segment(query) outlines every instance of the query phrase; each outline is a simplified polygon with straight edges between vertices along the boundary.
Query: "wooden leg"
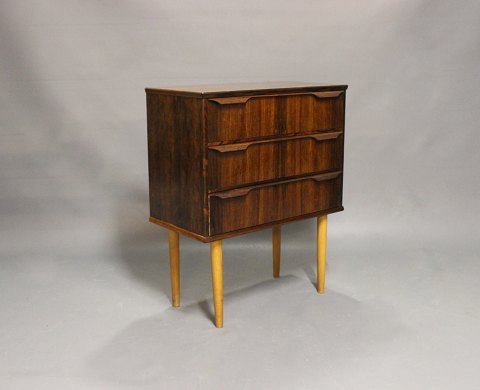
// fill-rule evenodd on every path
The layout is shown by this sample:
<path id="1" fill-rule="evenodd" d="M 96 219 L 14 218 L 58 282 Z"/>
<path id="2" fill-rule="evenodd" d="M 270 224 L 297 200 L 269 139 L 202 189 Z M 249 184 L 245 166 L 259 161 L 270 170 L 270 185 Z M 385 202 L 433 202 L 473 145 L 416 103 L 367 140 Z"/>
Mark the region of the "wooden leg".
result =
<path id="1" fill-rule="evenodd" d="M 172 306 L 176 307 L 180 306 L 180 268 L 179 245 L 179 233 L 173 230 L 169 230 L 169 244 L 170 266 L 171 287 L 172 293 Z"/>
<path id="2" fill-rule="evenodd" d="M 218 329 L 223 327 L 223 275 L 222 252 L 222 240 L 211 242 L 211 251 L 212 273 L 212 279 L 213 293 L 215 316 L 215 325 Z"/>
<path id="3" fill-rule="evenodd" d="M 281 225 L 278 225 L 273 227 L 272 232 L 272 237 L 273 259 L 273 277 L 277 279 L 280 275 L 280 266 L 281 244 Z"/>
<path id="4" fill-rule="evenodd" d="M 327 215 L 317 217 L 317 288 L 319 294 L 324 292 L 325 281 L 326 259 L 326 252 L 327 230 Z"/>

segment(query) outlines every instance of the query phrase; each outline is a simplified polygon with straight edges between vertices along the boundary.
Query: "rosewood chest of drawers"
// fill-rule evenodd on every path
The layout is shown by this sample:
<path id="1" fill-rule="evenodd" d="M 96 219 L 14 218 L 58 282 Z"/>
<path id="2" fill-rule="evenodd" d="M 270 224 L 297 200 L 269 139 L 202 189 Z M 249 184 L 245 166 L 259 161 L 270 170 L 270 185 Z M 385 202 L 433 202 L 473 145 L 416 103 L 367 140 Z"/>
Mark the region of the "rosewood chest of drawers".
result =
<path id="1" fill-rule="evenodd" d="M 222 239 L 268 227 L 272 227 L 273 261 L 273 275 L 279 277 L 280 244 L 281 224 L 300 219 L 317 217 L 317 239 L 318 291 L 323 292 L 324 284 L 326 241 L 326 214 L 343 210 L 342 201 L 345 102 L 346 85 L 283 82 L 255 84 L 211 85 L 171 88 L 147 88 L 147 114 L 150 205 L 150 221 L 169 229 L 170 259 L 173 306 L 179 306 L 180 297 L 179 232 L 211 245 L 215 317 L 217 327 L 223 326 Z"/>

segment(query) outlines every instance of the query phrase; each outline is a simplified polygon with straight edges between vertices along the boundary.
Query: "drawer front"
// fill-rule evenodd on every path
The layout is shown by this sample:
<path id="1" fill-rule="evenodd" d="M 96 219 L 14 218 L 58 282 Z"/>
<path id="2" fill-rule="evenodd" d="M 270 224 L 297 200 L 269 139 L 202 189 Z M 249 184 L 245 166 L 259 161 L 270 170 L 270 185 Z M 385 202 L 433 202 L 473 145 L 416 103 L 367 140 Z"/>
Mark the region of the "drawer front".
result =
<path id="1" fill-rule="evenodd" d="M 273 139 L 209 147 L 208 154 L 208 186 L 210 190 L 220 190 L 228 188 L 293 176 L 317 173 L 324 171 L 333 171 L 342 169 L 342 159 L 343 132 L 331 132 L 312 135 Z"/>
<path id="2" fill-rule="evenodd" d="M 333 172 L 264 185 L 251 186 L 209 195 L 210 207 L 210 234 L 214 235 L 259 225 L 339 207 L 342 205 L 342 172 Z"/>
<path id="3" fill-rule="evenodd" d="M 343 129 L 344 107 L 344 91 L 330 91 L 285 95 L 272 95 L 220 98 L 212 98 L 207 100 L 207 136 L 209 142 L 220 142 L 241 140 L 274 136 L 337 130 Z"/>

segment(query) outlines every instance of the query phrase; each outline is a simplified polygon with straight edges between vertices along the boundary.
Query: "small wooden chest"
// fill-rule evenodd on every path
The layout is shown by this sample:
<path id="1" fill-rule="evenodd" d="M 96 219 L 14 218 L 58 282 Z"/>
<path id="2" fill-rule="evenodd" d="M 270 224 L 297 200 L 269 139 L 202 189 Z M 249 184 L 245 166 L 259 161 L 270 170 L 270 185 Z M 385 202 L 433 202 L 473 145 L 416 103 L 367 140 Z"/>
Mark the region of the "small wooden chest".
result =
<path id="1" fill-rule="evenodd" d="M 343 210 L 342 197 L 345 108 L 346 85 L 329 85 L 310 83 L 282 82 L 277 83 L 218 85 L 169 88 L 147 88 L 148 153 L 150 196 L 150 221 L 161 225 L 178 235 L 179 232 L 205 242 L 215 242 L 225 238 L 305 218 L 316 217 Z"/>

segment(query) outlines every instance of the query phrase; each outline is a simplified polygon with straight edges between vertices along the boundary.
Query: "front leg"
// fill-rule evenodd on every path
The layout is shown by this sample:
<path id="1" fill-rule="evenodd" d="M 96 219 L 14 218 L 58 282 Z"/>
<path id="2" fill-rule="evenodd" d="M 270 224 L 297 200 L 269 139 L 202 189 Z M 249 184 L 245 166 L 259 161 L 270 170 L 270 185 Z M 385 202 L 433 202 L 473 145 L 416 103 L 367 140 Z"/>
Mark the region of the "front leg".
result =
<path id="1" fill-rule="evenodd" d="M 328 216 L 325 215 L 317 217 L 317 290 L 319 294 L 324 292 L 325 281 L 326 259 L 326 253 L 327 231 L 327 217 Z"/>
<path id="2" fill-rule="evenodd" d="M 222 248 L 222 240 L 211 242 L 211 252 L 212 274 L 212 281 L 213 293 L 215 316 L 215 325 L 218 329 L 223 327 L 223 271 Z"/>

